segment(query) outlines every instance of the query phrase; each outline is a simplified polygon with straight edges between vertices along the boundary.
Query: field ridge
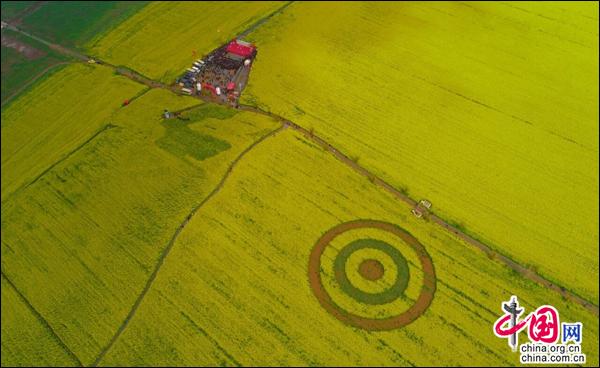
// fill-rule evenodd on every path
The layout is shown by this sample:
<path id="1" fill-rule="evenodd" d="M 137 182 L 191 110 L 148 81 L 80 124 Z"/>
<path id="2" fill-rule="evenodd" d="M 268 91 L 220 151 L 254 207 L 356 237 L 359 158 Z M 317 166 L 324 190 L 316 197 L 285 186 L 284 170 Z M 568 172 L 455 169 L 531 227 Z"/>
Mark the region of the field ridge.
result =
<path id="1" fill-rule="evenodd" d="M 13 99 L 18 96 L 22 92 L 31 86 L 31 85 L 42 77 L 47 73 L 53 69 L 60 66 L 65 65 L 73 63 L 69 61 L 63 61 L 65 62 L 60 62 L 52 64 L 48 66 L 43 70 L 39 73 L 34 76 L 24 83 L 18 90 L 14 92 L 3 101 L 0 106 L 4 107 L 6 105 Z"/>
<path id="2" fill-rule="evenodd" d="M 104 132 L 118 126 L 108 123 L 99 129 L 91 136 L 86 140 L 76 147 L 71 151 L 55 162 L 43 171 L 31 181 L 8 195 L 4 201 L 2 201 L 3 204 L 8 202 L 10 199 L 12 197 L 21 191 L 26 189 L 35 183 L 56 166 L 70 157 Z"/>
<path id="3" fill-rule="evenodd" d="M 2 278 L 6 281 L 17 294 L 22 301 L 34 315 L 44 327 L 44 328 L 48 330 L 54 339 L 64 350 L 79 366 L 83 366 L 82 362 L 75 354 L 63 341 L 60 337 L 54 330 L 48 322 L 36 309 L 5 274 L 1 270 L 0 274 Z"/>
<path id="4" fill-rule="evenodd" d="M 91 366 L 97 366 L 106 354 L 111 348 L 123 332 L 133 317 L 157 276 L 166 258 L 169 254 L 176 240 L 183 229 L 189 222 L 197 211 L 215 195 L 219 192 L 237 164 L 245 155 L 262 142 L 268 138 L 273 136 L 288 126 L 284 124 L 264 135 L 246 148 L 231 162 L 227 170 L 219 182 L 215 187 L 200 203 L 195 206 L 180 224 L 159 257 L 154 269 L 147 281 L 142 291 L 136 300 L 127 316 L 107 345 L 99 354 Z"/>

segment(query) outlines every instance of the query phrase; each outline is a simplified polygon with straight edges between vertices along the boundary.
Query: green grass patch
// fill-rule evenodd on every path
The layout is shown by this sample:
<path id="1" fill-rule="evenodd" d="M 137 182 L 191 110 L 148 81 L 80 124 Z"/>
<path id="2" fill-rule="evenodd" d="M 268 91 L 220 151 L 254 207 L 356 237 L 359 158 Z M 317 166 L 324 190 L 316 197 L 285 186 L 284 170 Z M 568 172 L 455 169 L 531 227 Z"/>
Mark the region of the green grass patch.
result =
<path id="1" fill-rule="evenodd" d="M 29 58 L 24 55 L 13 48 L 4 46 L 1 47 L 1 100 L 3 104 L 8 99 L 14 97 L 15 93 L 21 90 L 34 80 L 39 77 L 44 70 L 58 63 L 68 61 L 68 58 L 54 51 L 45 45 L 39 42 L 12 31 L 8 30 L 2 30 L 2 36 L 15 40 L 38 50 L 40 54 L 33 58 Z"/>
<path id="2" fill-rule="evenodd" d="M 49 2 L 43 5 L 37 10 L 23 19 L 23 27 L 28 30 L 51 41 L 62 45 L 81 48 L 87 42 L 103 34 L 114 27 L 145 6 L 148 2 L 106 1 L 72 1 L 68 2 Z"/>
<path id="3" fill-rule="evenodd" d="M 223 151 L 227 150 L 232 147 L 227 141 L 217 138 L 209 134 L 203 134 L 193 129 L 195 124 L 208 119 L 226 120 L 236 115 L 237 111 L 214 105 L 202 105 L 179 114 L 179 118 L 169 119 L 164 119 L 161 125 L 166 128 L 164 136 L 158 139 L 156 143 L 159 147 L 178 157 L 184 158 L 188 156 L 200 161 L 214 156 Z"/>
<path id="4" fill-rule="evenodd" d="M 9 20 L 17 15 L 22 12 L 30 6 L 34 4 L 33 2 L 29 1 L 2 1 L 0 6 L 1 12 L 1 20 Z"/>
<path id="5" fill-rule="evenodd" d="M 178 119 L 166 119 L 160 124 L 166 128 L 165 135 L 155 142 L 161 148 L 179 157 L 183 157 L 190 156 L 197 160 L 202 160 L 214 156 L 223 151 L 232 147 L 228 142 L 206 134 L 202 134 L 195 131 L 189 127 L 190 121 Z"/>

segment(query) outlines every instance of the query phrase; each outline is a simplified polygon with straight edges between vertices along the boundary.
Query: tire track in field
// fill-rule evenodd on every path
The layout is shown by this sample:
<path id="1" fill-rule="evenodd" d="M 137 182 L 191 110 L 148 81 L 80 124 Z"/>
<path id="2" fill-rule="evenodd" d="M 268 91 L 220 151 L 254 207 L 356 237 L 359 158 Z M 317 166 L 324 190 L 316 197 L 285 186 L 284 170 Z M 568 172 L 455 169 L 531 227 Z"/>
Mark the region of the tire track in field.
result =
<path id="1" fill-rule="evenodd" d="M 45 329 L 50 333 L 53 338 L 66 353 L 76 362 L 78 366 L 83 366 L 82 362 L 64 342 L 60 337 L 54 330 L 47 321 L 35 308 L 29 301 L 6 275 L 2 270 L 1 273 L 1 278 L 4 279 L 17 294 L 21 300 L 28 308 Z"/>
<path id="2" fill-rule="evenodd" d="M 169 254 L 174 245 L 176 240 L 182 231 L 196 213 L 200 209 L 215 195 L 220 191 L 239 161 L 248 153 L 262 142 L 288 127 L 288 124 L 282 124 L 281 126 L 264 135 L 244 149 L 230 164 L 219 182 L 211 192 L 199 203 L 195 206 L 180 224 L 159 257 L 154 269 L 141 292 L 135 301 L 127 316 L 109 342 L 101 351 L 92 366 L 97 366 L 121 335 L 137 311 L 147 293 L 150 289 L 158 274 L 166 258 Z"/>

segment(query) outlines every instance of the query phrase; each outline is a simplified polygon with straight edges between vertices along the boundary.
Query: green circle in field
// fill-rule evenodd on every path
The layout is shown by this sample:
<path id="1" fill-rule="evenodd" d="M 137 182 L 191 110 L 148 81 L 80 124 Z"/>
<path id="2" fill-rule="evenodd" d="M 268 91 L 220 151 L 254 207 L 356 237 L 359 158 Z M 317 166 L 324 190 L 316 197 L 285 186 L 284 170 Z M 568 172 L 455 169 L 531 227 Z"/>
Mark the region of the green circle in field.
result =
<path id="1" fill-rule="evenodd" d="M 340 286 L 341 290 L 356 300 L 365 304 L 374 305 L 380 305 L 389 303 L 395 300 L 402 295 L 408 284 L 409 280 L 409 271 L 408 264 L 402 253 L 389 244 L 383 241 L 374 239 L 359 239 L 350 243 L 340 250 L 334 262 L 334 269 L 335 277 Z M 390 287 L 383 291 L 378 293 L 368 293 L 354 286 L 350 281 L 346 272 L 346 263 L 349 257 L 355 252 L 366 248 L 375 249 L 383 252 L 389 256 L 393 261 L 396 267 L 396 280 Z"/>

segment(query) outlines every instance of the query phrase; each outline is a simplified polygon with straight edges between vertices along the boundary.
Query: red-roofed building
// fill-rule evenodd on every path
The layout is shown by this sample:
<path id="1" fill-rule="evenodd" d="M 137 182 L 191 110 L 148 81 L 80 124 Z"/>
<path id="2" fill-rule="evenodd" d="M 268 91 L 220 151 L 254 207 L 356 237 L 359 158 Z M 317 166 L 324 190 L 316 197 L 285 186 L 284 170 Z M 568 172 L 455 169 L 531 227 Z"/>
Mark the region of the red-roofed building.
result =
<path id="1" fill-rule="evenodd" d="M 250 43 L 238 40 L 233 40 L 227 45 L 226 51 L 232 54 L 239 56 L 243 58 L 250 58 L 254 57 L 256 51 L 256 47 Z"/>

